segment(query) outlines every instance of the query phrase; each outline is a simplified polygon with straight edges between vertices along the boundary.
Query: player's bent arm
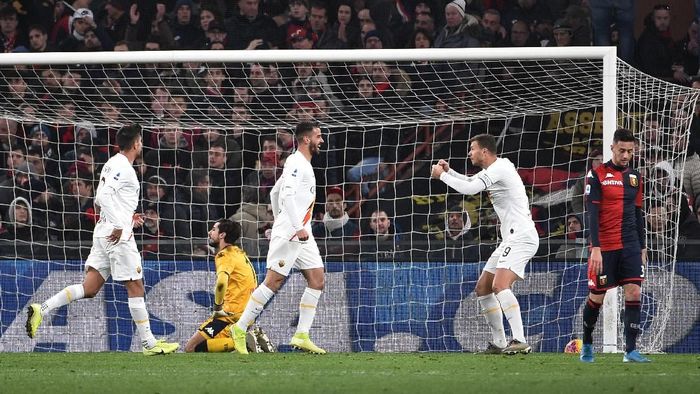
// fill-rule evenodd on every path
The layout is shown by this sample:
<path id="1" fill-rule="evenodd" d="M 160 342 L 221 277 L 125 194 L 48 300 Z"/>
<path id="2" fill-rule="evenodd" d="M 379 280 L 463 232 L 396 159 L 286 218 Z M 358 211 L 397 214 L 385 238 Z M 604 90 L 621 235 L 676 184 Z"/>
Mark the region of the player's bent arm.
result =
<path id="1" fill-rule="evenodd" d="M 285 185 L 280 195 L 281 200 L 285 206 L 285 211 L 295 232 L 297 232 L 303 229 L 302 218 L 297 216 L 298 208 L 295 201 L 296 191 L 297 190 L 296 185 Z"/>
<path id="2" fill-rule="evenodd" d="M 470 181 L 475 179 L 475 177 L 468 176 L 464 174 L 462 174 L 458 172 L 453 169 L 450 169 L 447 173 L 452 176 L 458 179 L 462 180 L 466 180 Z"/>
<path id="3" fill-rule="evenodd" d="M 478 193 L 486 189 L 486 184 L 482 181 L 476 181 L 472 179 L 460 179 L 448 173 L 442 173 L 439 178 L 446 184 L 461 193 L 467 195 L 473 195 Z"/>
<path id="4" fill-rule="evenodd" d="M 217 274 L 214 295 L 214 311 L 221 311 L 223 307 L 224 299 L 225 294 L 227 289 L 229 277 L 228 273 L 224 271 L 218 271 Z"/>
<path id="5" fill-rule="evenodd" d="M 114 201 L 114 196 L 116 195 L 116 191 L 113 187 L 105 185 L 100 189 L 95 201 L 96 205 L 100 206 L 101 215 L 103 215 L 107 220 L 110 223 L 117 229 L 121 228 L 120 221 L 114 214 L 117 210 Z"/>

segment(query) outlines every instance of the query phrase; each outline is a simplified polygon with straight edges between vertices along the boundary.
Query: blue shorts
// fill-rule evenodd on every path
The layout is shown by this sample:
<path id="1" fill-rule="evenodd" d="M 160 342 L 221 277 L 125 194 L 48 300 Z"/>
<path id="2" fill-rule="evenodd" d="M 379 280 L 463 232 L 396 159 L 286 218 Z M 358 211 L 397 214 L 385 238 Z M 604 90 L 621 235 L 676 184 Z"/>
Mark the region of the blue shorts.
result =
<path id="1" fill-rule="evenodd" d="M 641 285 L 645 275 L 644 269 L 641 258 L 641 250 L 637 248 L 633 249 L 622 249 L 602 252 L 602 272 L 599 276 L 589 272 L 588 285 L 589 289 L 593 291 L 603 292 L 611 288 L 630 283 L 635 283 Z"/>

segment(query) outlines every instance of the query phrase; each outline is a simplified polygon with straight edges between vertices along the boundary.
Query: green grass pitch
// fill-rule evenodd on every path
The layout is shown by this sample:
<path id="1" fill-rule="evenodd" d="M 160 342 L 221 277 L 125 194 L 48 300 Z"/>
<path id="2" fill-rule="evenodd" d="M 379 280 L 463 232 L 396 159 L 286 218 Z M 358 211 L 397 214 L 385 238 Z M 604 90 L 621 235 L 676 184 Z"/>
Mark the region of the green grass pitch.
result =
<path id="1" fill-rule="evenodd" d="M 440 392 L 459 393 L 581 393 L 594 394 L 611 392 L 628 393 L 700 393 L 700 355 L 652 355 L 650 364 L 623 364 L 621 354 L 597 355 L 596 364 L 582 364 L 575 355 L 538 353 L 522 356 L 493 356 L 470 354 L 438 353 L 402 354 L 354 353 L 329 354 L 322 356 L 295 353 L 253 354 L 247 357 L 236 354 L 178 354 L 167 356 L 146 357 L 137 353 L 0 353 L 0 393 L 60 393 L 262 393 L 335 393 L 418 392 L 432 394 Z"/>

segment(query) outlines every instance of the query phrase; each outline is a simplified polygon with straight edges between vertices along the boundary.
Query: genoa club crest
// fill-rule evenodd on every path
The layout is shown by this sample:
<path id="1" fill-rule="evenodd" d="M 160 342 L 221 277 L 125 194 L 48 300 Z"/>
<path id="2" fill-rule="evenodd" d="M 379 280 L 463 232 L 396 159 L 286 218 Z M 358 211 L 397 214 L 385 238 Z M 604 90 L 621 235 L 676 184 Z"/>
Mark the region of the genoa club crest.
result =
<path id="1" fill-rule="evenodd" d="M 633 187 L 637 187 L 638 185 L 638 179 L 636 175 L 630 174 L 629 177 L 630 185 Z"/>

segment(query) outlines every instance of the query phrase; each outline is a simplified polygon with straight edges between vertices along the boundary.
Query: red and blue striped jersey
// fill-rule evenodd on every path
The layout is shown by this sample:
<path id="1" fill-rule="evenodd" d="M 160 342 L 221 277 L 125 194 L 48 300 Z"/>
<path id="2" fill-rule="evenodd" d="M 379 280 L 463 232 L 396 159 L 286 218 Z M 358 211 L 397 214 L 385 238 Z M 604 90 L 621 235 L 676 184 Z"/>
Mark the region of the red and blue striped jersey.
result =
<path id="1" fill-rule="evenodd" d="M 608 161 L 587 174 L 586 196 L 588 216 L 591 236 L 591 246 L 600 247 L 602 251 L 609 251 L 627 248 L 644 248 L 645 242 L 644 220 L 642 212 L 643 185 L 640 173 L 632 168 L 614 165 L 612 161 Z"/>

